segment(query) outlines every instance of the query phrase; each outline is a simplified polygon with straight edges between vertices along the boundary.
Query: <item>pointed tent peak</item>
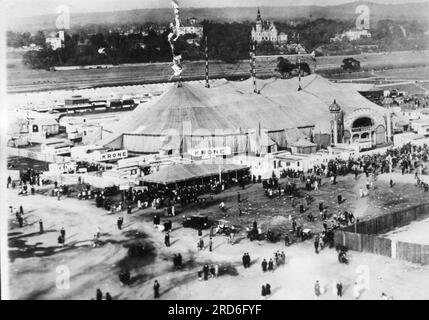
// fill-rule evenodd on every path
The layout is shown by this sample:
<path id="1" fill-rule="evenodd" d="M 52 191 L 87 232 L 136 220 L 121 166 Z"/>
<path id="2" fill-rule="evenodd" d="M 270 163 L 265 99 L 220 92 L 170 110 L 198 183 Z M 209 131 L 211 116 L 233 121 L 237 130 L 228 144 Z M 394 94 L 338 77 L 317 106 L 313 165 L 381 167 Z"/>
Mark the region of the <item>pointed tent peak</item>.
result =
<path id="1" fill-rule="evenodd" d="M 331 113 L 338 112 L 342 111 L 340 106 L 336 101 L 336 100 L 335 98 L 333 102 L 329 107 L 329 109 Z"/>

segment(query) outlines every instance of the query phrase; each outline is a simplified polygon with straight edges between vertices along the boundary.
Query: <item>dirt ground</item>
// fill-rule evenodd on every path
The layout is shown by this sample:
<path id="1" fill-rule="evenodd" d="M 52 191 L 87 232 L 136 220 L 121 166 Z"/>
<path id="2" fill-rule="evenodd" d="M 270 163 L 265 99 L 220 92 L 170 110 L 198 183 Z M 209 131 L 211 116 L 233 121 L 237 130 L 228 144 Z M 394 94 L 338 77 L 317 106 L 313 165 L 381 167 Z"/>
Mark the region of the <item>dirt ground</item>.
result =
<path id="1" fill-rule="evenodd" d="M 208 251 L 208 231 L 204 232 L 205 250 L 197 251 L 197 230 L 184 228 L 180 224 L 183 214 L 203 213 L 208 214 L 214 219 L 225 218 L 234 224 L 245 227 L 257 220 L 264 230 L 275 224 L 280 231 L 290 229 L 288 214 L 298 214 L 288 197 L 270 199 L 265 196 L 260 184 L 246 186 L 245 191 L 236 187 L 215 196 L 213 202 L 179 209 L 179 215 L 173 218 L 173 228 L 170 247 L 164 246 L 164 234 L 153 227 L 152 221 L 153 209 L 135 211 L 130 216 L 126 212 L 111 214 L 103 209 L 95 207 L 95 200 L 80 200 L 68 198 L 59 201 L 54 197 L 40 195 L 20 197 L 15 190 L 8 190 L 8 204 L 16 208 L 22 204 L 24 208 L 24 227 L 20 229 L 15 219 L 15 213 L 9 214 L 9 221 L 10 299 L 94 299 L 96 289 L 111 293 L 114 299 L 153 299 L 153 280 L 158 279 L 161 286 L 161 299 L 261 299 L 261 285 L 271 283 L 272 294 L 264 299 L 338 299 L 334 293 L 334 282 L 341 281 L 344 287 L 344 299 L 352 299 L 352 286 L 359 276 L 361 270 L 369 270 L 369 288 L 363 291 L 360 299 L 379 299 L 382 291 L 396 299 L 429 299 L 429 268 L 376 255 L 350 252 L 350 265 L 339 264 L 335 249 L 325 249 L 316 255 L 312 240 L 285 247 L 283 242 L 273 243 L 246 240 L 244 233 L 236 238 L 235 244 L 229 244 L 225 236 L 216 236 L 213 240 L 213 252 Z M 327 178 L 320 190 L 310 192 L 315 200 L 308 209 L 317 216 L 317 204 L 322 198 L 330 211 L 337 211 L 336 197 L 339 192 L 347 200 L 340 205 L 341 210 L 350 210 L 362 219 L 400 207 L 423 202 L 427 194 L 413 185 L 413 177 L 393 174 L 380 176 L 367 197 L 358 198 L 359 188 L 365 185 L 366 178 L 362 176 L 356 182 L 353 176 L 339 177 L 337 186 L 331 185 Z M 263 273 L 260 265 L 263 259 L 273 258 L 273 253 L 278 250 L 286 253 L 286 264 L 277 268 L 272 272 Z M 203 281 L 198 281 L 197 272 L 205 264 L 219 264 L 219 277 Z M 128 247 L 136 243 L 143 244 L 145 253 L 142 258 L 128 257 Z M 131 285 L 121 286 L 118 277 L 120 270 L 126 267 L 131 271 Z M 184 268 L 180 270 L 173 269 L 172 256 L 177 253 L 182 253 Z M 245 270 L 240 262 L 244 252 L 249 252 L 252 259 L 252 266 Z M 61 249 L 56 241 L 62 226 L 66 228 L 66 245 Z M 237 191 L 241 194 L 247 214 L 238 217 Z M 314 230 L 320 229 L 321 220 L 310 223 L 303 217 L 298 217 L 299 222 Z M 90 244 L 98 227 L 101 233 L 101 245 L 94 248 Z M 315 297 L 313 286 L 318 279 L 325 291 L 319 298 Z M 70 281 L 69 288 L 56 284 L 68 272 Z M 218 207 L 219 202 L 224 200 L 229 210 L 226 217 Z M 125 217 L 122 231 L 117 230 L 116 221 L 119 216 Z M 39 235 L 39 219 L 43 219 L 45 232 Z M 396 183 L 392 190 L 388 185 L 391 176 Z"/>

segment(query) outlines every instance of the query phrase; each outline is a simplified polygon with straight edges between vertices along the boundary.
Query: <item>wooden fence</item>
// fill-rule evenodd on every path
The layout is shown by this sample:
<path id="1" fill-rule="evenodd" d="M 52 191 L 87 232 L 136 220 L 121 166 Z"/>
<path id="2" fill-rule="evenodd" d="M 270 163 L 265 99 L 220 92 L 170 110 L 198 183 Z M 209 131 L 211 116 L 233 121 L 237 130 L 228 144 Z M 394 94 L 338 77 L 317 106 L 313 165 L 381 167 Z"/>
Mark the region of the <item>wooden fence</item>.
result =
<path id="1" fill-rule="evenodd" d="M 410 261 L 411 262 L 424 265 L 429 265 L 429 245 L 425 245 L 412 243 L 400 242 L 399 240 L 396 244 L 396 258 L 400 260 Z"/>
<path id="2" fill-rule="evenodd" d="M 421 220 L 429 216 L 429 203 L 427 203 L 397 211 L 349 226 L 335 232 L 335 243 L 343 245 L 354 251 L 373 253 L 397 259 L 425 265 L 429 264 L 429 245 L 402 242 L 398 241 L 396 242 L 386 238 L 377 236 L 397 228 L 403 227 L 413 221 Z"/>
<path id="3" fill-rule="evenodd" d="M 377 235 L 385 233 L 397 228 L 402 227 L 408 224 L 413 221 L 421 220 L 429 216 L 429 203 L 419 205 L 415 206 L 376 217 L 372 219 L 360 222 L 355 225 L 353 225 L 343 228 L 342 231 L 352 232 L 356 233 Z"/>
<path id="4" fill-rule="evenodd" d="M 337 231 L 335 234 L 335 242 L 345 246 L 351 250 L 362 252 L 365 252 L 377 254 L 389 257 L 392 257 L 392 240 L 384 238 L 373 235 L 362 234 L 343 231 Z"/>

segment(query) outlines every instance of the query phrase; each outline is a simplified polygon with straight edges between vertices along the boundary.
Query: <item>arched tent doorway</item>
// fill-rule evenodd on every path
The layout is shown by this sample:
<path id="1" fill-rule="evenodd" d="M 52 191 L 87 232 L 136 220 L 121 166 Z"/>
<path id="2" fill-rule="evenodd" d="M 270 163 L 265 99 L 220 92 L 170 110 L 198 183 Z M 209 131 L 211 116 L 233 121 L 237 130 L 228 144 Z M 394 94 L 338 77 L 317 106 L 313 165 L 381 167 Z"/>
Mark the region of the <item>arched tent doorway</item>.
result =
<path id="1" fill-rule="evenodd" d="M 361 128 L 371 127 L 373 124 L 373 122 L 371 118 L 367 117 L 359 117 L 361 118 L 357 118 L 353 123 L 352 128 L 356 129 Z"/>

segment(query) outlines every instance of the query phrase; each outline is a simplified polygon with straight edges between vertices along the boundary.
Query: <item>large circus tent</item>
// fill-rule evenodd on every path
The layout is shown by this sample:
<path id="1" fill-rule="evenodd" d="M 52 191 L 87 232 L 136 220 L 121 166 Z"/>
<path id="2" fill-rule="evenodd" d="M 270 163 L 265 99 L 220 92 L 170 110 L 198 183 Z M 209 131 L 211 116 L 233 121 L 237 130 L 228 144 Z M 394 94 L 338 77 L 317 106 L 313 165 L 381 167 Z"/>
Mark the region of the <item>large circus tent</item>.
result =
<path id="1" fill-rule="evenodd" d="M 313 74 L 302 78 L 301 83 L 302 90 L 298 91 L 299 83 L 297 78 L 287 79 L 269 79 L 257 81 L 259 94 L 253 92 L 252 79 L 242 81 L 212 80 L 210 88 L 206 88 L 203 81 L 182 82 L 181 87 L 174 83 L 170 83 L 163 94 L 149 102 L 140 105 L 110 128 L 105 128 L 102 140 L 98 144 L 116 149 L 125 149 L 137 153 L 157 153 L 161 150 L 171 153 L 185 153 L 194 148 L 230 147 L 235 154 L 258 152 L 263 148 L 288 148 L 300 139 L 311 136 L 318 146 L 327 146 L 330 140 L 332 116 L 328 108 L 335 99 L 346 114 L 361 108 L 369 109 L 376 113 L 383 114 L 383 108 L 366 99 L 352 86 L 333 83 L 318 75 Z"/>

